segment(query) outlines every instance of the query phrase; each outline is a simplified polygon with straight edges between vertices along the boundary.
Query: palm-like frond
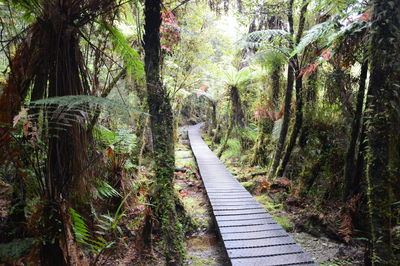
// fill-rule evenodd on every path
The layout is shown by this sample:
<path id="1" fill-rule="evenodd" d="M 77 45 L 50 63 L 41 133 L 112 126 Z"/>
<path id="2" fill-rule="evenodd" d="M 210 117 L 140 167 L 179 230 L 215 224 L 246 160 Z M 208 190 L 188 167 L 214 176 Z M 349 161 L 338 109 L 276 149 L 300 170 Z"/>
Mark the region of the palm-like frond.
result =
<path id="1" fill-rule="evenodd" d="M 110 33 L 111 40 L 114 46 L 115 50 L 121 57 L 124 61 L 126 65 L 127 73 L 129 74 L 133 74 L 136 79 L 141 79 L 144 75 L 144 66 L 139 54 L 130 44 L 121 31 L 120 31 L 115 27 L 104 21 L 101 21 L 100 24 L 102 27 Z"/>
<path id="2" fill-rule="evenodd" d="M 58 109 L 62 107 L 64 111 L 84 111 L 89 113 L 96 110 L 99 107 L 105 110 L 131 111 L 136 113 L 145 114 L 145 113 L 135 108 L 116 101 L 105 98 L 93 96 L 85 95 L 67 95 L 69 96 L 64 96 L 48 98 L 35 101 L 30 103 L 29 108 L 37 108 L 48 107 L 49 110 L 53 107 Z"/>
<path id="3" fill-rule="evenodd" d="M 328 39 L 329 35 L 331 35 L 337 24 L 335 21 L 328 21 L 321 23 L 314 26 L 305 33 L 304 37 L 300 40 L 299 44 L 295 47 L 290 56 L 293 56 L 297 54 L 302 52 L 307 46 L 316 41 L 323 39 Z"/>
<path id="4" fill-rule="evenodd" d="M 258 51 L 248 59 L 252 60 L 259 59 L 263 61 L 263 62 L 267 62 L 267 64 L 272 63 L 272 61 L 279 63 L 285 61 L 289 58 L 291 50 L 289 48 L 271 45 L 267 45 L 269 46 L 264 47 L 264 49 Z"/>
<path id="5" fill-rule="evenodd" d="M 225 75 L 225 83 L 229 86 L 236 87 L 240 87 L 240 86 L 256 77 L 256 73 L 251 69 L 247 67 L 243 68 L 239 71 L 237 70 L 233 67 L 232 67 L 222 73 Z"/>
<path id="6" fill-rule="evenodd" d="M 291 41 L 292 37 L 289 32 L 288 32 L 284 30 L 276 30 L 270 29 L 268 30 L 254 31 L 245 36 L 244 37 L 243 39 L 239 41 L 239 43 L 243 48 L 254 49 L 258 49 L 272 43 L 277 40 L 282 40 Z"/>

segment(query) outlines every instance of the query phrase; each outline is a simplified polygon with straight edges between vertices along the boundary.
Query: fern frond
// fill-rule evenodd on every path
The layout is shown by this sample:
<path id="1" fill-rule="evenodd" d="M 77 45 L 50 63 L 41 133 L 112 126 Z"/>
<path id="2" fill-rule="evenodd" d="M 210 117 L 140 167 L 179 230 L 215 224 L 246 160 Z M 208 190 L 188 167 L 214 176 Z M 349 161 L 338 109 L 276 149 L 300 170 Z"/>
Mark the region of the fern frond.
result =
<path id="1" fill-rule="evenodd" d="M 35 0 L 23 0 L 25 1 L 17 0 L 0 0 L 0 3 L 5 3 L 9 4 L 14 8 L 19 10 L 23 13 L 22 17 L 26 22 L 30 23 L 35 21 L 35 19 L 41 16 L 43 12 L 42 11 L 41 1 Z"/>
<path id="2" fill-rule="evenodd" d="M 142 114 L 146 114 L 138 109 L 110 99 L 100 97 L 85 95 L 69 95 L 67 96 L 53 97 L 30 102 L 28 108 L 38 108 L 47 107 L 47 109 L 57 109 L 62 108 L 66 111 L 84 111 L 89 113 L 97 111 L 99 107 L 105 110 L 130 111 Z"/>
<path id="3" fill-rule="evenodd" d="M 100 24 L 104 29 L 110 32 L 110 36 L 116 52 L 121 56 L 124 61 L 126 65 L 127 73 L 129 74 L 133 74 L 136 79 L 141 79 L 144 75 L 144 65 L 141 59 L 139 54 L 129 43 L 121 31 L 120 31 L 115 27 L 111 25 L 104 21 L 101 21 Z"/>
<path id="4" fill-rule="evenodd" d="M 246 67 L 238 71 L 233 67 L 231 67 L 222 73 L 226 76 L 225 81 L 228 86 L 236 87 L 240 87 L 242 85 L 246 82 L 252 79 L 254 73 L 250 68 Z"/>
<path id="5" fill-rule="evenodd" d="M 283 39 L 288 41 L 292 41 L 292 36 L 287 31 L 281 30 L 263 30 L 261 31 L 255 31 L 246 35 L 240 40 L 239 39 L 238 44 L 243 48 L 254 49 L 258 49 L 262 47 L 265 47 L 267 43 L 272 43 L 277 40 L 281 40 Z"/>
<path id="6" fill-rule="evenodd" d="M 351 36 L 355 36 L 363 32 L 367 29 L 368 25 L 368 23 L 364 21 L 360 20 L 358 20 L 344 27 L 335 33 L 331 35 L 328 39 L 328 43 L 327 46 L 330 47 L 337 46 L 335 47 L 340 47 L 343 43 L 343 42 L 346 38 L 350 38 Z"/>
<path id="7" fill-rule="evenodd" d="M 98 125 L 93 128 L 93 134 L 96 139 L 105 147 L 112 145 L 116 146 L 115 147 L 115 153 L 120 154 L 128 154 L 132 152 L 135 147 L 136 149 L 136 144 L 137 136 L 134 134 L 132 134 L 130 129 L 120 129 L 115 132 L 110 130 L 104 126 Z"/>
<path id="8" fill-rule="evenodd" d="M 289 40 L 293 39 L 290 33 L 284 30 L 270 29 L 267 30 L 255 31 L 248 34 L 246 40 L 250 42 L 269 42 L 277 38 L 285 39 Z"/>
<path id="9" fill-rule="evenodd" d="M 265 49 L 258 51 L 248 59 L 251 60 L 259 59 L 265 62 L 271 63 L 275 62 L 278 64 L 283 63 L 281 62 L 287 61 L 290 55 L 290 50 L 289 48 L 270 45 L 269 45 L 265 47 Z"/>
<path id="10" fill-rule="evenodd" d="M 101 199 L 109 198 L 114 197 L 121 197 L 121 194 L 108 184 L 107 182 L 103 181 L 99 181 L 97 184 L 96 188 L 98 192 L 98 197 Z"/>
<path id="11" fill-rule="evenodd" d="M 69 211 L 72 220 L 73 226 L 72 226 L 75 238 L 77 242 L 84 244 L 88 244 L 89 238 L 89 231 L 86 224 L 80 214 L 77 212 L 72 208 L 70 208 Z"/>
<path id="12" fill-rule="evenodd" d="M 300 41 L 299 43 L 294 49 L 290 55 L 291 57 L 301 52 L 309 45 L 314 42 L 318 40 L 325 39 L 327 39 L 337 25 L 335 21 L 328 21 L 321 23 L 314 26 L 306 32 L 304 36 Z"/>

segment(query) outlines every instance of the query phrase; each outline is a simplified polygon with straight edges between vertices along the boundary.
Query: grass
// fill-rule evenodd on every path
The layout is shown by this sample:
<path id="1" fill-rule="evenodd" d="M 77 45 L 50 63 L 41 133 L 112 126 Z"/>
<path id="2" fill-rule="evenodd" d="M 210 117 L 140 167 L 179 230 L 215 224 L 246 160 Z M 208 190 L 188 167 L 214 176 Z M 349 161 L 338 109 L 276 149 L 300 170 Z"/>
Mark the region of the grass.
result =
<path id="1" fill-rule="evenodd" d="M 273 215 L 274 220 L 281 226 L 282 226 L 284 230 L 289 232 L 294 230 L 293 225 L 289 217 L 285 216 L 283 216 Z"/>
<path id="2" fill-rule="evenodd" d="M 271 198 L 266 195 L 261 195 L 259 196 L 254 196 L 255 199 L 263 205 L 264 209 L 270 213 L 275 213 L 283 211 L 283 204 L 281 203 L 277 203 L 277 204 L 272 201 Z"/>

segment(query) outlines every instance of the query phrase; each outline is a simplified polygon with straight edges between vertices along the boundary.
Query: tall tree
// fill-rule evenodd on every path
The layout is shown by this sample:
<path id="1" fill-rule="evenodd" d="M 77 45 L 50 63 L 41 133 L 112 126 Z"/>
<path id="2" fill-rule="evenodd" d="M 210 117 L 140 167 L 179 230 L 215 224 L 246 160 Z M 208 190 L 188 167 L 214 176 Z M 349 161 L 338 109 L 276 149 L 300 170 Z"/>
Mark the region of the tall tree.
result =
<path id="1" fill-rule="evenodd" d="M 392 201 L 392 193 L 391 180 L 393 176 L 392 169 L 388 166 L 393 159 L 390 146 L 391 142 L 396 136 L 392 130 L 395 125 L 396 119 L 392 104 L 397 100 L 399 90 L 398 81 L 400 74 L 400 8 L 400 0 L 381 1 L 373 0 L 373 5 L 371 31 L 371 40 L 369 48 L 370 56 L 370 62 L 369 98 L 366 112 L 367 116 L 366 126 L 368 143 L 367 154 L 367 174 L 369 205 L 369 210 L 372 241 L 372 265 L 394 265 L 393 256 L 393 246 L 391 233 Z"/>
<path id="2" fill-rule="evenodd" d="M 347 152 L 344 170 L 344 192 L 343 199 L 346 200 L 352 193 L 350 192 L 356 190 L 355 185 L 357 185 L 355 181 L 355 170 L 356 166 L 355 162 L 356 154 L 357 141 L 359 138 L 361 127 L 361 122 L 365 97 L 365 89 L 368 70 L 368 61 L 364 61 L 362 65 L 359 80 L 359 88 L 357 96 L 356 110 L 355 110 L 351 132 L 350 141 Z"/>
<path id="3" fill-rule="evenodd" d="M 152 131 L 152 135 L 154 148 L 156 188 L 153 202 L 157 216 L 160 222 L 164 240 L 164 245 L 166 261 L 168 265 L 182 265 L 184 262 L 184 251 L 182 243 L 183 237 L 181 226 L 179 222 L 175 205 L 175 200 L 173 184 L 173 177 L 175 165 L 173 129 L 173 116 L 169 96 L 166 89 L 162 84 L 160 78 L 160 57 L 161 53 L 160 36 L 161 14 L 161 0 L 145 0 L 145 28 L 144 43 L 146 80 L 148 97 L 147 97 L 150 116 L 150 126 Z"/>
<path id="4" fill-rule="evenodd" d="M 296 120 L 294 128 L 286 154 L 290 155 L 291 150 L 293 147 L 302 123 L 302 77 L 300 76 L 299 63 L 296 54 L 289 61 L 287 76 L 287 83 L 284 104 L 284 112 L 281 131 L 276 149 L 274 158 L 270 172 L 270 177 L 275 177 L 276 171 L 279 165 L 286 140 L 290 119 L 290 110 L 293 91 L 293 85 L 296 78 L 296 104 L 297 102 Z M 308 0 L 303 0 L 300 13 L 298 29 L 296 35 L 294 33 L 293 8 L 294 0 L 290 0 L 288 10 L 288 15 L 289 29 L 290 33 L 294 38 L 295 43 L 290 42 L 289 46 L 292 49 L 298 44 L 303 34 L 305 23 L 305 16 L 308 6 Z M 284 162 L 289 160 L 286 157 Z M 281 165 L 280 169 L 285 169 Z"/>
<path id="5" fill-rule="evenodd" d="M 12 119 L 18 110 L 30 89 L 34 100 L 45 96 L 45 91 L 49 97 L 53 97 L 73 95 L 87 95 L 89 91 L 86 69 L 83 65 L 83 59 L 79 44 L 82 28 L 101 14 L 104 16 L 114 9 L 114 0 L 77 1 L 71 0 L 60 1 L 52 0 L 44 1 L 24 1 L 20 3 L 15 0 L 15 5 L 34 17 L 34 22 L 28 29 L 27 35 L 18 48 L 10 64 L 11 69 L 7 85 L 0 99 L 0 103 L 7 102 L 0 110 L 0 122 L 12 124 Z M 40 245 L 41 265 L 64 265 L 73 263 L 70 254 L 70 247 L 67 243 L 67 232 L 71 232 L 71 224 L 68 217 L 68 209 L 71 203 L 76 198 L 79 186 L 83 180 L 87 149 L 86 142 L 87 131 L 76 118 L 80 114 L 50 105 L 48 116 L 49 134 L 46 168 L 44 178 L 37 177 L 42 186 L 42 201 L 38 224 L 39 233 L 41 238 Z M 9 135 L 9 129 L 2 128 L 1 135 L 7 139 Z M 70 117 L 72 121 L 66 123 L 64 117 Z"/>

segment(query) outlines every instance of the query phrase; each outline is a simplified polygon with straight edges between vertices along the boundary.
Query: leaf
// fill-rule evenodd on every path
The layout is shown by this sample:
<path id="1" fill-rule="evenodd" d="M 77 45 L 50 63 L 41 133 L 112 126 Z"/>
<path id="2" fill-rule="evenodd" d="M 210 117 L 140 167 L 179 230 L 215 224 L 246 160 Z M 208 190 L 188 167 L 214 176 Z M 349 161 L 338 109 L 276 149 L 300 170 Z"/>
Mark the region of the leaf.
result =
<path id="1" fill-rule="evenodd" d="M 28 110 L 30 109 L 27 108 L 22 108 L 18 114 L 19 115 L 16 115 L 13 119 L 13 127 L 15 127 L 17 123 L 18 123 L 21 118 L 22 117 L 26 115 Z"/>

